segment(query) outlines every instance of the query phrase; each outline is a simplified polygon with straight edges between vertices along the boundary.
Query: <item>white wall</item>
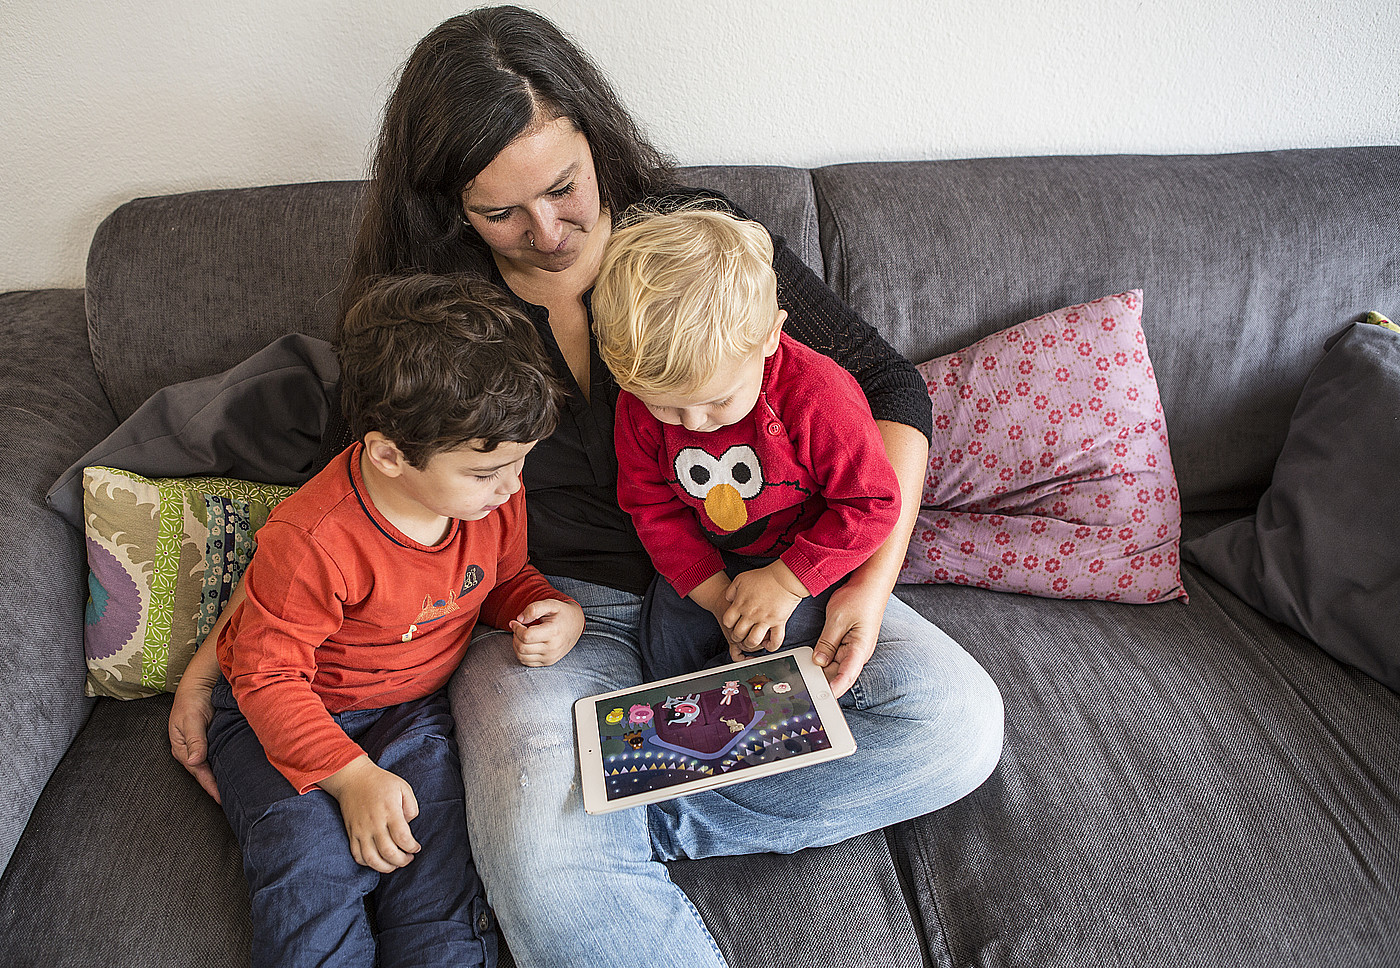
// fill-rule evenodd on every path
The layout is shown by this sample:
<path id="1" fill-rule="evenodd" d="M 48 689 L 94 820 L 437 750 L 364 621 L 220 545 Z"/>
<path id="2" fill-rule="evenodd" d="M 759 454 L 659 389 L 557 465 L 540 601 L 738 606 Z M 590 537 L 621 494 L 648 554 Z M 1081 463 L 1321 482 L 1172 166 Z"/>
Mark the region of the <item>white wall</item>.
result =
<path id="1" fill-rule="evenodd" d="M 1056 153 L 1201 152 L 1400 142 L 1400 17 L 1392 0 L 962 0 L 944 3 L 901 0 L 534 0 L 602 65 L 654 141 L 686 163 L 766 162 L 806 166 L 840 161 Z M 0 289 L 82 285 L 86 248 L 97 223 L 119 203 L 140 195 L 204 188 L 361 177 L 382 104 L 399 65 L 417 38 L 472 0 L 0 0 L 0 105 Z"/>

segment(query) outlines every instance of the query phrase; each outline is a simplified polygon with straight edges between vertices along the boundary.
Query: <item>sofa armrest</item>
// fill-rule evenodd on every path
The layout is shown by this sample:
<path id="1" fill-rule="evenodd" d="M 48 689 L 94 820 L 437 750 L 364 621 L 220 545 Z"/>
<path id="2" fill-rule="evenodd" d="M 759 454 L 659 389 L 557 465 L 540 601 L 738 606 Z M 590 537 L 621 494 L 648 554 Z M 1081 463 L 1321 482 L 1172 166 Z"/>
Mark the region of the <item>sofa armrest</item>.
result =
<path id="1" fill-rule="evenodd" d="M 5 795 L 0 797 L 0 871 L 7 865 L 42 788 L 90 712 L 92 701 L 84 697 L 85 666 L 83 645 L 86 561 L 83 536 L 45 505 L 45 491 L 66 467 L 116 426 L 116 418 L 99 383 L 91 358 L 82 290 L 45 290 L 0 294 L 0 346 L 4 354 L 4 380 L 0 382 L 0 777 L 5 777 Z"/>

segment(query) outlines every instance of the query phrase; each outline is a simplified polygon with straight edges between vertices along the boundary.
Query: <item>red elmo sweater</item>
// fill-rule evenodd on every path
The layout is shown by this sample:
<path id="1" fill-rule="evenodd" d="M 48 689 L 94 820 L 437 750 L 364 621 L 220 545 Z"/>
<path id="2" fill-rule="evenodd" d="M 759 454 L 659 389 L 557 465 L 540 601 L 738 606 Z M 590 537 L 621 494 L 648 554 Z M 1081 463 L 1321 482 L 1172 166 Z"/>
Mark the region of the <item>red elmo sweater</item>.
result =
<path id="1" fill-rule="evenodd" d="M 890 533 L 899 515 L 900 490 L 864 394 L 841 365 L 783 334 L 776 352 L 766 360 L 760 397 L 751 413 L 733 425 L 703 433 L 660 422 L 631 393 L 620 393 L 615 426 L 619 503 L 630 513 L 656 568 L 682 596 L 724 567 L 719 548 L 745 555 L 780 558 L 814 596 L 864 562 Z"/>

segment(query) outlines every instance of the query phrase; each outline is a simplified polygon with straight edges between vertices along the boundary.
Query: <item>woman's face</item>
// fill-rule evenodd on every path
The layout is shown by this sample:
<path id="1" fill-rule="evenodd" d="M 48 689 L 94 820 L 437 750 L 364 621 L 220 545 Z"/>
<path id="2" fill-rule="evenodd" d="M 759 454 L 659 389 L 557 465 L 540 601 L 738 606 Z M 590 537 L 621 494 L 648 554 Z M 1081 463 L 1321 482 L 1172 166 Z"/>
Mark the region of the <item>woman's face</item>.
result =
<path id="1" fill-rule="evenodd" d="M 588 141 L 569 119 L 562 118 L 533 125 L 508 145 L 461 192 L 465 218 L 496 255 L 516 265 L 554 272 L 566 270 L 575 263 L 602 215 L 595 169 Z"/>

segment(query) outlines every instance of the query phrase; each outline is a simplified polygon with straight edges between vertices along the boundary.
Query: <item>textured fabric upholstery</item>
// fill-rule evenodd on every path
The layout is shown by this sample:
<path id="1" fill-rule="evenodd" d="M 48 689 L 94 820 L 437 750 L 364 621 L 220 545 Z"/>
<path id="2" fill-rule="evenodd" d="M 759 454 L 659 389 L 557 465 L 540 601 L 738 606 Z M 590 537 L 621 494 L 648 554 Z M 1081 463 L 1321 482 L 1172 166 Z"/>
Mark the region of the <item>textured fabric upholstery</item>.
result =
<path id="1" fill-rule="evenodd" d="M 0 341 L 5 356 L 0 387 L 0 470 L 5 484 L 0 489 L 0 738 L 0 870 L 8 861 L 47 778 L 88 716 L 91 702 L 83 697 L 83 635 L 85 554 L 81 535 L 67 526 L 44 505 L 44 490 L 69 460 L 116 426 L 96 379 L 87 349 L 80 291 L 54 290 L 0 295 Z"/>
<path id="2" fill-rule="evenodd" d="M 0 937 L 5 938 L 3 962 L 12 968 L 91 968 L 144 965 L 183 968 L 247 964 L 249 947 L 248 897 L 238 849 L 221 810 L 170 755 L 166 729 L 170 696 L 132 701 L 98 699 L 91 720 L 59 766 L 11 865 L 0 882 Z"/>
<path id="3" fill-rule="evenodd" d="M 774 166 L 698 166 L 680 170 L 678 178 L 684 185 L 714 189 L 730 197 L 751 217 L 761 222 L 774 234 L 782 237 L 790 249 L 796 254 L 819 276 L 824 276 L 815 196 L 810 171 Z"/>
<path id="4" fill-rule="evenodd" d="M 1138 605 L 1047 600 L 951 586 L 903 586 L 898 593 L 965 645 L 987 668 L 1005 695 L 1008 737 L 1001 766 L 978 791 L 942 811 L 826 849 L 671 865 L 735 968 L 824 965 L 971 966 L 1373 966 L 1400 964 L 1400 695 L 1342 664 L 1188 565 L 1182 573 L 1191 601 Z M 0 295 L 0 336 L 7 352 L 0 388 L 0 548 L 0 864 L 0 962 L 24 966 L 245 964 L 248 944 L 247 900 L 236 848 L 220 811 L 168 755 L 168 699 L 83 700 L 84 551 L 80 535 L 43 503 L 47 487 L 161 386 L 221 372 L 290 332 L 328 336 L 361 185 L 346 181 L 137 199 L 105 221 L 91 246 L 86 311 L 80 291 Z M 1069 304 L 1142 287 L 1147 335 L 1186 509 L 1252 508 L 1268 481 L 1298 395 L 1327 338 L 1366 309 L 1400 309 L 1400 147 L 1184 157 L 1036 158 L 840 165 L 822 169 L 719 167 L 683 171 L 682 181 L 717 188 L 772 229 L 915 362 L 955 350 L 986 334 Z M 1235 515 L 1187 513 L 1183 536 L 1204 533 Z"/>
<path id="5" fill-rule="evenodd" d="M 93 355 L 101 380 L 120 418 L 125 419 L 155 391 L 170 384 L 219 373 L 288 332 L 329 338 L 339 308 L 339 291 L 357 219 L 361 182 L 325 182 L 250 189 L 221 190 L 137 199 L 122 205 L 100 225 L 90 249 L 87 272 L 87 304 Z M 776 233 L 788 238 L 795 252 L 820 272 L 815 203 L 807 170 L 765 167 L 682 170 L 681 180 L 722 190 Z"/>
<path id="6" fill-rule="evenodd" d="M 813 848 L 796 855 L 766 855 L 672 862 L 669 866 L 673 879 L 694 902 L 731 965 L 753 968 L 801 968 L 830 963 L 834 953 L 840 952 L 840 964 L 849 968 L 921 968 L 919 937 L 909 912 L 884 832 L 876 831 L 824 848 Z"/>
<path id="7" fill-rule="evenodd" d="M 915 363 L 946 354 L 997 330 L 1068 305 L 1140 287 L 1145 295 L 1143 324 L 1168 418 L 1172 449 L 1186 511 L 1253 506 L 1267 483 L 1294 404 L 1326 338 L 1369 309 L 1400 305 L 1400 259 L 1393 239 L 1400 184 L 1400 148 L 1193 156 L 1103 156 L 841 165 L 814 171 L 829 282 Z"/>
<path id="8" fill-rule="evenodd" d="M 908 864 L 921 918 L 946 932 L 933 954 L 939 965 L 1133 966 L 1167 968 L 1225 965 L 1379 966 L 1400 963 L 1400 936 L 1394 928 L 1400 889 L 1400 696 L 1253 610 L 1196 568 L 1182 569 L 1191 601 L 1148 606 L 1057 602 L 938 586 L 904 586 L 900 595 L 939 621 L 985 665 L 1005 696 L 1007 736 L 1002 761 L 990 781 L 965 801 L 901 826 L 894 837 L 898 855 Z M 1188 535 L 1222 522 L 1218 514 L 1188 517 Z"/>
<path id="9" fill-rule="evenodd" d="M 88 254 L 87 306 L 93 358 L 104 387 L 120 419 L 124 419 L 160 387 L 223 371 L 286 333 L 297 332 L 328 339 L 338 311 L 338 292 L 354 229 L 359 182 L 330 182 L 251 189 L 202 192 L 138 199 L 121 206 L 99 226 Z"/>

